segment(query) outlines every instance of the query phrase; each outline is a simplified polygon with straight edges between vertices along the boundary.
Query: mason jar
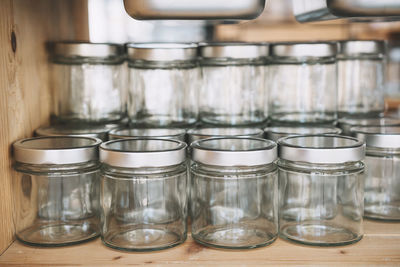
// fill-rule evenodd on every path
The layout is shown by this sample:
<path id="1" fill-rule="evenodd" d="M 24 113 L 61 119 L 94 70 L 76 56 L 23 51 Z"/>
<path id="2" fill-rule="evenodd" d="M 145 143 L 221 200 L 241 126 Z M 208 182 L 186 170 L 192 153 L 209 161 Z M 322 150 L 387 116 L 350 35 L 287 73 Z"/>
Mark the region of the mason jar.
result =
<path id="1" fill-rule="evenodd" d="M 100 232 L 99 195 L 100 175 L 99 177 L 98 147 L 101 142 L 99 139 L 86 137 L 59 137 L 39 137 L 20 140 L 13 144 L 14 168 L 17 172 L 14 190 L 15 194 L 16 218 L 16 235 L 19 240 L 29 245 L 48 246 L 59 246 L 77 244 L 97 237 Z"/>
<path id="2" fill-rule="evenodd" d="M 220 127 L 218 128 L 202 128 L 190 129 L 187 131 L 188 139 L 188 145 L 195 141 L 203 139 L 211 138 L 216 137 L 254 137 L 263 138 L 263 132 L 260 128 L 230 127 Z"/>
<path id="3" fill-rule="evenodd" d="M 365 149 L 364 143 L 353 138 L 336 135 L 306 135 L 302 136 L 290 136 L 279 140 L 279 217 L 280 235 L 285 239 L 308 245 L 327 246 L 345 245 L 359 241 L 363 235 L 363 180 Z"/>
<path id="4" fill-rule="evenodd" d="M 35 130 L 35 136 L 71 136 L 92 137 L 97 138 L 103 141 L 108 141 L 109 136 L 109 132 L 114 128 L 119 126 L 114 124 L 104 125 L 89 125 L 83 126 L 85 125 L 65 124 L 56 124 L 58 125 L 43 126 Z"/>
<path id="5" fill-rule="evenodd" d="M 351 130 L 352 127 L 363 126 L 377 127 L 386 126 L 400 126 L 400 119 L 398 119 L 386 117 L 364 118 L 345 117 L 338 120 L 338 127 L 342 129 L 342 134 L 347 136 L 351 136 L 352 135 Z"/>
<path id="6" fill-rule="evenodd" d="M 174 139 L 182 141 L 185 141 L 186 133 L 186 129 L 176 128 L 120 128 L 111 130 L 109 136 L 111 140 L 126 139 L 135 138 L 146 138 L 150 137 L 155 138 L 170 139 Z"/>
<path id="7" fill-rule="evenodd" d="M 148 251 L 164 249 L 176 246 L 184 242 L 187 236 L 187 184 L 186 144 L 180 141 L 150 138 L 135 138 L 137 139 L 114 140 L 102 144 L 100 148 L 100 157 L 102 164 L 101 198 L 102 212 L 102 229 L 101 236 L 104 244 L 115 249 L 131 251 Z"/>
<path id="8" fill-rule="evenodd" d="M 384 96 L 385 90 L 384 86 L 385 80 L 385 76 L 384 72 L 385 66 L 385 42 L 374 40 L 349 40 L 340 42 L 340 51 L 338 55 L 338 113 L 339 117 L 346 117 L 351 116 L 364 118 L 370 116 L 375 117 L 383 114 L 385 109 Z"/>
<path id="9" fill-rule="evenodd" d="M 326 125 L 335 123 L 337 115 L 337 76 L 336 65 L 337 43 L 333 42 L 318 42 L 314 43 L 276 43 L 270 45 L 269 94 L 269 110 L 271 122 L 273 126 L 291 124 L 313 124 Z"/>
<path id="10" fill-rule="evenodd" d="M 392 220 L 400 221 L 400 126 L 396 127 L 355 127 L 351 129 L 355 137 L 366 142 L 366 155 L 365 162 L 366 166 L 364 204 L 364 217 L 374 219 L 391 221 Z"/>
<path id="11" fill-rule="evenodd" d="M 198 114 L 198 97 L 200 82 L 200 70 L 197 63 L 197 44 L 171 43 L 132 43 L 127 45 L 129 64 L 128 115 L 133 125 L 137 125 L 149 127 L 185 127 L 196 123 Z"/>
<path id="12" fill-rule="evenodd" d="M 199 45 L 203 82 L 201 87 L 199 100 L 200 104 L 200 119 L 203 123 L 208 124 L 222 126 L 233 126 L 256 125 L 265 122 L 267 118 L 267 95 L 265 83 L 265 75 L 267 68 L 265 59 L 268 55 L 268 45 L 255 43 L 209 43 Z"/>
<path id="13" fill-rule="evenodd" d="M 126 77 L 124 67 L 124 51 L 123 46 L 114 44 L 89 43 L 79 42 L 60 42 L 54 44 L 52 59 L 52 88 L 54 92 L 53 105 L 53 120 L 60 122 L 66 122 L 81 123 L 85 125 L 88 123 L 105 123 L 118 121 L 124 118 L 126 114 Z"/>
<path id="14" fill-rule="evenodd" d="M 192 181 L 191 200 L 191 224 L 192 236 L 195 241 L 206 246 L 231 249 L 247 249 L 265 246 L 272 243 L 278 236 L 278 186 L 277 181 L 278 177 L 277 168 L 274 162 L 277 157 L 277 146 L 275 142 L 257 138 L 226 137 L 198 140 L 191 144 L 192 155 L 191 176 Z"/>
<path id="15" fill-rule="evenodd" d="M 281 138 L 289 136 L 298 135 L 316 135 L 337 134 L 341 134 L 342 130 L 338 128 L 334 127 L 327 127 L 329 126 L 323 127 L 319 127 L 315 126 L 305 127 L 298 126 L 296 127 L 282 126 L 280 127 L 268 127 L 264 129 L 266 139 L 272 140 L 276 142 Z"/>

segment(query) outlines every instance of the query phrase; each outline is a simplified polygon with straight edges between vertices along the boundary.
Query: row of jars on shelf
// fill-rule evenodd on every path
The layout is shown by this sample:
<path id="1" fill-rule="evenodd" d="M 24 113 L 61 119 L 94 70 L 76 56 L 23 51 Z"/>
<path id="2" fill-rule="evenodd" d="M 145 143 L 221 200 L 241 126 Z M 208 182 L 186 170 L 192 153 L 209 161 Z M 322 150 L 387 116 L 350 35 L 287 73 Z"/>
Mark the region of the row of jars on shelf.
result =
<path id="1" fill-rule="evenodd" d="M 383 126 L 390 119 L 380 119 L 379 126 L 352 127 L 351 132 L 355 138 L 337 135 L 341 129 L 330 127 L 274 127 L 266 129 L 267 136 L 272 139 L 280 137 L 278 144 L 270 140 L 261 138 L 263 133 L 259 128 L 216 128 L 194 129 L 188 131 L 186 138 L 190 144 L 189 151 L 183 140 L 185 131 L 177 129 L 136 129 L 111 131 L 111 141 L 102 143 L 98 138 L 79 136 L 52 136 L 31 138 L 18 141 L 13 145 L 15 168 L 18 172 L 16 179 L 17 239 L 31 245 L 54 246 L 75 244 L 100 236 L 106 245 L 116 249 L 139 251 L 155 250 L 172 247 L 185 241 L 187 232 L 187 217 L 189 212 L 192 236 L 199 243 L 213 247 L 243 249 L 269 245 L 279 236 L 286 239 L 310 245 L 328 246 L 354 243 L 361 239 L 363 217 L 384 220 L 400 220 L 400 126 Z M 378 125 L 376 120 L 368 119 L 363 124 Z M 188 150 L 191 158 L 186 156 Z"/>
<path id="2" fill-rule="evenodd" d="M 199 120 L 206 124 L 232 126 L 263 124 L 269 117 L 273 124 L 299 123 L 304 124 L 332 124 L 338 116 L 374 116 L 384 113 L 384 71 L 385 43 L 381 41 L 351 41 L 338 42 L 290 43 L 218 43 L 200 44 L 160 43 L 134 43 L 123 46 L 111 44 L 77 43 L 70 42 L 54 43 L 52 51 L 52 85 L 54 93 L 54 120 L 60 122 L 109 123 L 118 121 L 127 115 L 132 124 L 157 127 L 186 127 L 194 124 Z"/>

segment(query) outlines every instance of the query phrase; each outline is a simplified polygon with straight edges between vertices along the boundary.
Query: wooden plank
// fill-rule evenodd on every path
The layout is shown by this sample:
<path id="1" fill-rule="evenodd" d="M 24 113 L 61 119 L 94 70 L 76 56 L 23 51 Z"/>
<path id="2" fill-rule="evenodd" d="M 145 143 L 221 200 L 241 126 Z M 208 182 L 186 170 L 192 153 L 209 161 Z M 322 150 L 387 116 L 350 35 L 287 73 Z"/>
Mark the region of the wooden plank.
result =
<path id="1" fill-rule="evenodd" d="M 147 253 L 131 253 L 114 250 L 104 246 L 99 239 L 91 242 L 75 246 L 60 248 L 46 248 L 28 247 L 16 241 L 0 258 L 0 265 L 9 266 L 70 266 L 74 265 L 87 266 L 102 266 L 151 265 L 167 265 L 178 266 L 195 265 L 234 266 L 238 265 L 267 266 L 307 266 L 311 265 L 318 266 L 332 266 L 336 265 L 351 266 L 400 266 L 400 224 L 392 223 L 381 223 L 373 221 L 365 221 L 366 234 L 360 242 L 349 246 L 326 248 L 322 248 L 298 245 L 279 239 L 268 247 L 244 251 L 230 251 L 207 248 L 197 244 L 189 237 L 185 243 L 177 247 L 163 251 Z"/>

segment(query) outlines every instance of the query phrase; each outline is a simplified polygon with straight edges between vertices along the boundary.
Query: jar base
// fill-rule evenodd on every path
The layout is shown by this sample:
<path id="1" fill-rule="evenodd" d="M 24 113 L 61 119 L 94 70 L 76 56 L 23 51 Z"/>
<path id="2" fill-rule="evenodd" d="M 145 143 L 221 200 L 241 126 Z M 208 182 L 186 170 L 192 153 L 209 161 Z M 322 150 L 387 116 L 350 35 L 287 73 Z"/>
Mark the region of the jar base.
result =
<path id="1" fill-rule="evenodd" d="M 277 233 L 272 233 L 268 231 L 264 228 L 247 228 L 243 226 L 234 228 L 230 227 L 208 227 L 205 229 L 200 231 L 196 234 L 192 234 L 193 239 L 197 242 L 203 245 L 216 248 L 231 249 L 249 249 L 261 247 L 266 246 L 274 242 L 277 237 Z"/>
<path id="2" fill-rule="evenodd" d="M 390 205 L 365 205 L 364 212 L 364 217 L 370 219 L 378 220 L 395 221 L 400 221 L 400 206 Z"/>
<path id="3" fill-rule="evenodd" d="M 304 224 L 300 225 L 296 224 L 292 224 L 281 228 L 280 235 L 284 239 L 306 245 L 319 246 L 338 246 L 347 245 L 358 242 L 362 239 L 362 235 L 358 235 L 354 233 L 350 230 L 343 227 L 338 227 L 334 225 L 324 224 Z"/>
<path id="4" fill-rule="evenodd" d="M 110 233 L 105 237 L 102 236 L 102 240 L 105 245 L 111 248 L 120 250 L 129 251 L 137 251 L 137 252 L 161 250 L 174 247 L 182 243 L 186 240 L 187 234 L 181 235 L 171 231 L 169 231 L 151 228 L 138 228 L 134 229 L 130 229 L 126 231 Z"/>

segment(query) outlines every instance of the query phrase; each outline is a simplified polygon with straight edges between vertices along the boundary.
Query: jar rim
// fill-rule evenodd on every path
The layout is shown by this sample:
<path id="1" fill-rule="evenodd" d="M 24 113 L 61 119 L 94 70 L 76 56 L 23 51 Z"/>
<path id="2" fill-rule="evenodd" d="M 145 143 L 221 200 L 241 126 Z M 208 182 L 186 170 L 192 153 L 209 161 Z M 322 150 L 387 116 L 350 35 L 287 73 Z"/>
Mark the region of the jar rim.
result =
<path id="1" fill-rule="evenodd" d="M 118 128 L 114 129 L 109 132 L 109 138 L 113 140 L 118 139 L 125 139 L 145 137 L 164 138 L 169 138 L 167 137 L 175 138 L 179 138 L 179 137 L 183 138 L 186 134 L 186 130 L 179 128 L 133 128 L 126 127 L 122 128 Z"/>
<path id="2" fill-rule="evenodd" d="M 106 125 L 104 126 L 92 126 L 82 125 L 78 126 L 66 125 L 52 125 L 50 126 L 43 126 L 35 130 L 35 136 L 72 136 L 91 137 L 98 138 L 104 141 L 108 138 L 108 132 L 112 129 Z"/>
<path id="3" fill-rule="evenodd" d="M 189 140 L 189 143 L 191 143 L 198 140 L 216 137 L 254 137 L 262 137 L 263 133 L 262 129 L 257 128 L 245 127 L 207 127 L 205 128 L 199 128 L 189 129 L 187 132 Z"/>
<path id="4" fill-rule="evenodd" d="M 71 57 L 75 58 L 76 57 L 106 58 L 117 56 L 122 56 L 124 53 L 124 49 L 123 45 L 111 43 L 93 43 L 89 42 L 69 41 L 63 41 L 61 42 L 56 42 L 49 44 L 52 46 L 53 54 L 54 56 Z"/>
<path id="5" fill-rule="evenodd" d="M 209 43 L 199 43 L 199 53 L 201 58 L 205 60 L 214 59 L 250 59 L 267 57 L 269 54 L 269 43 L 244 42 L 211 42 Z"/>
<path id="6" fill-rule="evenodd" d="M 400 149 L 400 126 L 396 127 L 383 126 L 383 127 L 366 126 L 362 127 L 352 127 L 350 130 L 354 135 L 357 139 L 365 141 L 367 147 L 382 148 L 395 149 Z"/>
<path id="7" fill-rule="evenodd" d="M 344 57 L 348 56 L 367 55 L 375 55 L 384 54 L 386 50 L 386 45 L 384 40 L 347 40 L 343 41 L 339 41 L 339 55 Z"/>
<path id="8" fill-rule="evenodd" d="M 339 128 L 335 127 L 331 127 L 325 126 L 327 127 L 319 126 L 309 126 L 311 127 L 297 126 L 293 127 L 287 126 L 275 126 L 271 127 L 267 127 L 263 129 L 267 137 L 273 140 L 278 140 L 278 139 L 283 137 L 295 135 L 316 134 L 341 134 L 342 132 L 343 131 Z"/>
<path id="9" fill-rule="evenodd" d="M 398 119 L 386 117 L 370 118 L 354 118 L 344 117 L 338 120 L 338 125 L 362 126 L 376 126 L 374 127 L 383 126 L 400 126 L 400 120 Z"/>
<path id="10" fill-rule="evenodd" d="M 167 61 L 191 61 L 197 59 L 197 50 L 198 46 L 194 43 L 158 43 L 129 43 L 125 46 L 127 47 L 128 59 L 132 61 L 140 60 L 145 61 L 156 61 L 160 62 Z"/>
<path id="11" fill-rule="evenodd" d="M 315 58 L 330 57 L 334 57 L 337 55 L 338 47 L 338 42 L 323 42 L 319 41 L 317 42 L 284 42 L 272 43 L 270 46 L 270 54 L 272 58 L 285 58 L 290 57 L 294 58 L 303 57 L 311 57 Z"/>

